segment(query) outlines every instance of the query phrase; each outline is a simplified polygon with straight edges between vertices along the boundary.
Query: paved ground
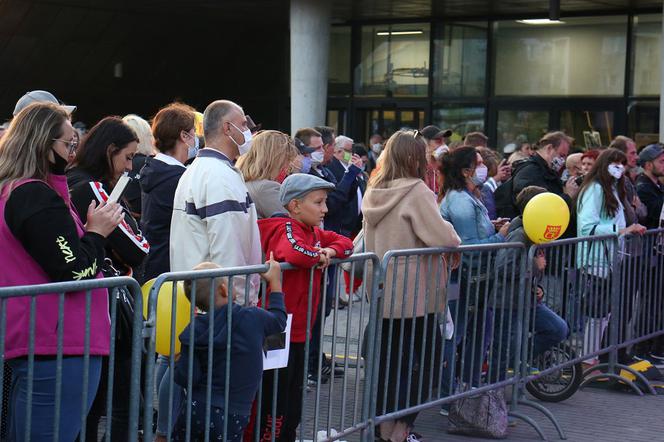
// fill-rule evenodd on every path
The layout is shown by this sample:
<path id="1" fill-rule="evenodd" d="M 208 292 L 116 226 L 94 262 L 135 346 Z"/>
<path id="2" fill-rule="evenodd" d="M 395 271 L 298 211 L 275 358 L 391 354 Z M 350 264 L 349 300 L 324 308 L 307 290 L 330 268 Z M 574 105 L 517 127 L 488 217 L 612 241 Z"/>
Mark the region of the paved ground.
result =
<path id="1" fill-rule="evenodd" d="M 633 393 L 612 391 L 596 388 L 586 388 L 562 403 L 543 403 L 558 419 L 570 442 L 603 441 L 664 441 L 664 392 L 658 396 L 647 395 L 640 397 Z M 312 439 L 314 426 L 313 417 L 318 393 L 320 406 L 316 427 L 320 430 L 329 426 L 336 429 L 343 427 L 347 428 L 359 421 L 359 404 L 362 395 L 357 389 L 363 388 L 362 370 L 356 371 L 355 367 L 358 347 L 364 326 L 368 320 L 368 304 L 359 303 L 354 305 L 350 316 L 348 309 L 337 311 L 336 334 L 331 316 L 326 324 L 324 349 L 329 354 L 336 354 L 339 361 L 347 354 L 349 367 L 345 385 L 340 379 L 332 385 L 324 385 L 320 392 L 316 388 L 310 389 L 305 403 L 304 436 Z M 423 435 L 425 441 L 471 441 L 480 439 L 447 434 L 447 418 L 440 416 L 437 408 L 421 413 L 416 423 L 418 432 Z M 519 420 L 515 427 L 510 427 L 508 441 L 536 441 L 541 440 L 533 428 Z M 548 440 L 560 440 L 551 422 L 538 411 L 523 406 L 520 411 L 530 416 L 539 423 Z M 359 440 L 358 436 L 353 435 L 343 439 L 349 441 Z M 327 399 L 331 392 L 336 398 L 331 404 Z M 349 337 L 347 346 L 343 344 L 346 340 L 345 336 Z M 334 353 L 331 345 L 336 342 Z"/>

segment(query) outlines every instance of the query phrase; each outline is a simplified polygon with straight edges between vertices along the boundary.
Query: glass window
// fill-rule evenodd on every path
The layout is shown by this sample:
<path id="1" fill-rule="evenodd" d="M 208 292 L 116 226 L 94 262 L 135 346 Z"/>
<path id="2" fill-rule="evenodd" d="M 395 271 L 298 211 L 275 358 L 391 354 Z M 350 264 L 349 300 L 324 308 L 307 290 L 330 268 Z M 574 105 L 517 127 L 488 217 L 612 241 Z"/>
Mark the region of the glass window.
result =
<path id="1" fill-rule="evenodd" d="M 558 24 L 534 25 L 511 21 L 497 21 L 495 37 L 495 94 L 513 96 L 619 96 L 624 94 L 624 78 L 626 55 L 627 20 L 625 16 L 565 18 Z"/>
<path id="2" fill-rule="evenodd" d="M 332 96 L 343 96 L 350 95 L 351 89 L 351 28 L 347 26 L 332 26 L 330 36 L 329 64 L 328 73 L 328 94 Z"/>
<path id="3" fill-rule="evenodd" d="M 659 101 L 643 101 L 641 102 L 631 102 L 628 108 L 628 118 L 630 131 L 630 135 L 635 141 L 638 147 L 642 147 L 654 142 L 658 142 L 659 130 Z"/>
<path id="4" fill-rule="evenodd" d="M 359 65 L 355 67 L 355 74 L 356 94 L 367 96 L 428 96 L 430 32 L 428 24 L 396 24 L 388 25 L 362 26 L 361 34 L 361 60 Z"/>
<path id="5" fill-rule="evenodd" d="M 506 145 L 513 143 L 535 143 L 548 131 L 549 121 L 549 111 L 524 111 L 498 110 L 497 134 L 498 142 L 497 146 L 498 150 L 502 152 Z"/>
<path id="6" fill-rule="evenodd" d="M 326 125 L 335 129 L 336 134 L 341 134 L 346 133 L 346 111 L 333 109 L 327 111 Z"/>
<path id="7" fill-rule="evenodd" d="M 433 81 L 436 95 L 443 96 L 468 96 L 472 97 L 485 95 L 485 86 L 487 51 L 487 24 L 483 22 L 477 23 L 463 23 L 443 25 L 439 28 L 434 43 Z"/>
<path id="8" fill-rule="evenodd" d="M 433 112 L 433 124 L 443 129 L 450 129 L 454 132 L 451 138 L 451 142 L 462 141 L 466 134 L 470 132 L 479 131 L 484 132 L 484 127 L 485 111 L 484 107 L 476 106 L 444 106 L 446 107 L 435 108 Z"/>
<path id="9" fill-rule="evenodd" d="M 560 128 L 569 135 L 575 138 L 575 144 L 578 146 L 583 146 L 587 148 L 595 148 L 609 145 L 614 136 L 613 126 L 614 122 L 614 112 L 606 111 L 562 111 L 560 115 Z"/>
<path id="10" fill-rule="evenodd" d="M 641 15 L 635 18 L 634 35 L 634 64 L 632 68 L 632 94 L 640 96 L 656 96 L 660 94 L 661 58 L 662 17 L 659 13 L 651 15 Z"/>

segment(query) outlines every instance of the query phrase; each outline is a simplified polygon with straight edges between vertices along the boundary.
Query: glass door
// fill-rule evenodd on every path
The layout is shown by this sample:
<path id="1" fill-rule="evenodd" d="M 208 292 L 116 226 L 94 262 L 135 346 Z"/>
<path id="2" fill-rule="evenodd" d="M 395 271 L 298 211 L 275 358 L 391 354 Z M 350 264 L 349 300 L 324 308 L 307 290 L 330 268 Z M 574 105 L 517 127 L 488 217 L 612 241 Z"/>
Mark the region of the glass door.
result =
<path id="1" fill-rule="evenodd" d="M 422 129 L 425 119 L 425 113 L 424 109 L 412 108 L 386 108 L 378 109 L 375 108 L 371 109 L 357 109 L 355 137 L 357 142 L 367 143 L 372 134 L 377 133 L 388 139 L 393 133 L 400 129 Z"/>

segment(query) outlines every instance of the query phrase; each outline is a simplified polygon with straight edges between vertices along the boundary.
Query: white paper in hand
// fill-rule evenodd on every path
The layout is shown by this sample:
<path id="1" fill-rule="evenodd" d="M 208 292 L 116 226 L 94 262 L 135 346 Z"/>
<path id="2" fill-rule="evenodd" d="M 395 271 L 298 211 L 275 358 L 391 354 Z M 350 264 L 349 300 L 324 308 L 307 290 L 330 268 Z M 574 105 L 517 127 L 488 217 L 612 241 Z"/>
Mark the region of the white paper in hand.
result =
<path id="1" fill-rule="evenodd" d="M 281 334 L 269 336 L 266 340 L 264 345 L 263 362 L 263 371 L 287 367 L 288 364 L 292 318 L 292 314 L 288 314 L 286 328 Z"/>

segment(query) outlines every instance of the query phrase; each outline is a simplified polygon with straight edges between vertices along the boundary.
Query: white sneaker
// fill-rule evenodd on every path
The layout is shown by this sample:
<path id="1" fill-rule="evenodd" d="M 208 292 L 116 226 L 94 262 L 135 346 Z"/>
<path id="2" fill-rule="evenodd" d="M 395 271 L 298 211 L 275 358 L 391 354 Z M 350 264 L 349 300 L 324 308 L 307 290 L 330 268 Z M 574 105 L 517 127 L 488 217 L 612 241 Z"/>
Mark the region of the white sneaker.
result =
<path id="1" fill-rule="evenodd" d="M 423 440 L 421 435 L 417 433 L 413 432 L 410 432 L 407 437 L 406 442 L 420 442 Z"/>

